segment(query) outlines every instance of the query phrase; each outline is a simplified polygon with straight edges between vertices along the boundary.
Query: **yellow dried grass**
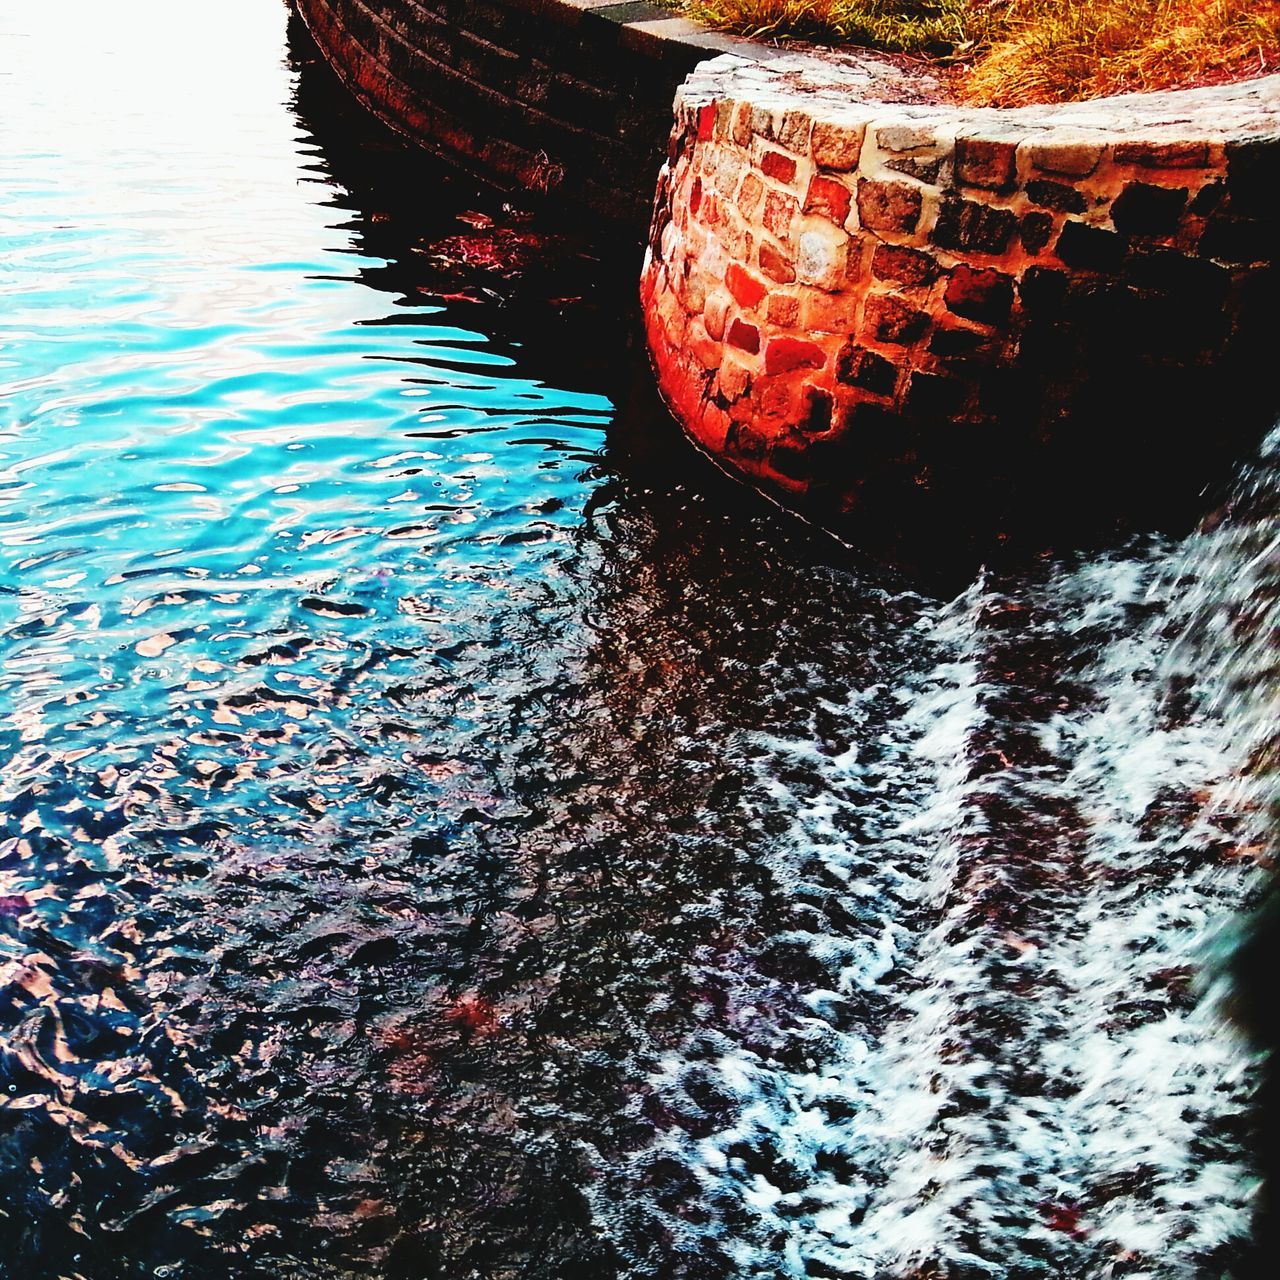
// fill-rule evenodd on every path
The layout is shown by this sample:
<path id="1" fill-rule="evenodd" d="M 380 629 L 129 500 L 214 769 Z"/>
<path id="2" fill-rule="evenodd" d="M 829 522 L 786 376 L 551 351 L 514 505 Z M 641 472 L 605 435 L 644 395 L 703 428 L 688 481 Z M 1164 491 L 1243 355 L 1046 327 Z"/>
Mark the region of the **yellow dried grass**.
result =
<path id="1" fill-rule="evenodd" d="M 933 55 L 959 66 L 958 89 L 964 99 L 993 106 L 1085 99 L 1120 92 L 1160 89 L 1264 73 L 1280 67 L 1280 0 L 686 0 L 688 13 L 707 24 L 767 39 L 797 38 Z"/>

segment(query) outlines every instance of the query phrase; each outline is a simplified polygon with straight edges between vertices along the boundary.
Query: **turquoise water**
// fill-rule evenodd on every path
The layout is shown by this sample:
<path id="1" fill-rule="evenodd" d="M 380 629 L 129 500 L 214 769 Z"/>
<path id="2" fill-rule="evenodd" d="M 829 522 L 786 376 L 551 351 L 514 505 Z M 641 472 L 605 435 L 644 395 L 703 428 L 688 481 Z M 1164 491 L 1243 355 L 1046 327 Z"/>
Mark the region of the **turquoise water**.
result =
<path id="1" fill-rule="evenodd" d="M 1179 1277 L 1228 1274 L 1241 1258 L 1251 1209 L 1247 1067 L 1193 980 L 1215 933 L 1256 890 L 1250 807 L 1233 789 L 1266 722 L 1241 703 L 1239 664 L 1272 633 L 1265 618 L 1234 636 L 1265 549 L 1274 470 L 1254 475 L 1257 505 L 1182 543 L 1155 538 L 976 578 L 950 601 L 873 570 L 716 478 L 642 394 L 644 363 L 627 343 L 636 264 L 614 247 L 559 232 L 370 128 L 340 96 L 275 1 L 60 3 L 0 11 L 0 1277 L 466 1280 Z M 1227 618 L 1187 652 L 1188 625 Z"/>

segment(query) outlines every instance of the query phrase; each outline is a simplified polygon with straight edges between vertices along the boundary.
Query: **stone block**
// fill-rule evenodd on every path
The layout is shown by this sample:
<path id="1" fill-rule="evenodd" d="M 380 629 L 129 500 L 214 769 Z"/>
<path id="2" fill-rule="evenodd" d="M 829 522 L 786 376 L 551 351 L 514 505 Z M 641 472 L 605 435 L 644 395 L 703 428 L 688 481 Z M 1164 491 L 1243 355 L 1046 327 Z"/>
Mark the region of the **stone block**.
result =
<path id="1" fill-rule="evenodd" d="M 1178 300 L 1183 309 L 1219 311 L 1226 302 L 1232 275 L 1228 269 L 1202 256 L 1185 254 L 1173 248 L 1151 248 L 1132 251 L 1125 262 L 1123 274 L 1125 281 L 1141 289 L 1161 291 Z"/>
<path id="2" fill-rule="evenodd" d="M 687 328 L 684 347 L 704 370 L 713 370 L 718 368 L 722 358 L 722 349 L 719 343 L 710 337 L 701 321 L 695 317 Z"/>
<path id="3" fill-rule="evenodd" d="M 746 322 L 740 318 L 735 318 L 729 328 L 726 341 L 731 345 L 750 354 L 758 354 L 760 347 L 760 337 L 759 330 L 753 325 Z"/>
<path id="4" fill-rule="evenodd" d="M 1027 183 L 1026 190 L 1029 201 L 1035 205 L 1061 212 L 1076 213 L 1083 213 L 1087 206 L 1086 198 L 1082 192 L 1071 184 L 1043 179 L 1035 179 Z"/>
<path id="5" fill-rule="evenodd" d="M 1012 305 L 1014 293 L 1012 278 L 997 271 L 960 264 L 953 271 L 945 289 L 944 300 L 947 309 L 957 315 L 989 325 L 996 325 L 1007 319 Z"/>
<path id="6" fill-rule="evenodd" d="M 1211 219 L 1206 226 L 1200 242 L 1200 253 L 1211 259 L 1241 265 L 1263 264 L 1276 261 L 1277 245 L 1274 229 L 1270 221 L 1224 216 L 1219 215 Z"/>
<path id="7" fill-rule="evenodd" d="M 812 457 L 809 449 L 790 441 L 782 440 L 773 442 L 768 454 L 768 461 L 771 468 L 780 476 L 796 482 L 807 481 L 813 478 L 816 459 Z"/>
<path id="8" fill-rule="evenodd" d="M 739 184 L 739 179 L 743 174 L 744 162 L 739 153 L 729 148 L 723 148 L 717 158 L 714 173 L 714 184 L 717 191 L 728 200 L 733 199 Z"/>
<path id="9" fill-rule="evenodd" d="M 1064 226 L 1055 247 L 1056 254 L 1065 265 L 1081 270 L 1104 272 L 1114 272 L 1120 269 L 1128 248 L 1128 238 L 1116 232 L 1076 221 L 1068 221 Z"/>
<path id="10" fill-rule="evenodd" d="M 753 399 L 756 409 L 756 423 L 767 428 L 784 429 L 790 426 L 794 418 L 792 407 L 796 394 L 795 384 L 790 380 L 778 380 L 762 379 L 755 382 L 753 389 Z"/>
<path id="11" fill-rule="evenodd" d="M 765 188 L 760 178 L 754 173 L 749 171 L 744 175 L 737 194 L 736 203 L 741 214 L 749 221 L 754 221 L 759 211 L 764 194 Z"/>
<path id="12" fill-rule="evenodd" d="M 730 305 L 728 294 L 721 289 L 708 298 L 703 314 L 703 323 L 707 328 L 708 335 L 718 342 L 724 342 L 724 326 L 728 318 L 728 309 Z"/>
<path id="13" fill-rule="evenodd" d="M 749 260 L 753 245 L 753 237 L 740 216 L 732 206 L 726 206 L 727 213 L 717 231 L 719 242 L 730 259 L 745 261 Z"/>
<path id="14" fill-rule="evenodd" d="M 989 334 L 973 329 L 955 326 L 945 327 L 941 325 L 935 328 L 928 345 L 929 352 L 945 360 L 970 359 L 991 356 L 999 343 Z"/>
<path id="15" fill-rule="evenodd" d="M 765 139 L 772 140 L 776 139 L 776 123 L 773 111 L 763 107 L 753 107 L 751 114 L 751 124 L 753 134 Z"/>
<path id="16" fill-rule="evenodd" d="M 979 202 L 952 195 L 944 199 L 932 237 L 934 244 L 953 250 L 978 252 L 993 255 L 1003 254 L 1008 248 L 1017 224 L 1017 217 L 1011 210 L 988 206 Z"/>
<path id="17" fill-rule="evenodd" d="M 776 283 L 787 284 L 795 281 L 796 273 L 794 259 L 768 241 L 762 241 L 759 248 L 759 263 L 761 271 Z"/>
<path id="18" fill-rule="evenodd" d="M 719 369 L 719 388 L 725 400 L 731 403 L 749 394 L 752 382 L 751 371 L 745 366 L 727 355 Z"/>
<path id="19" fill-rule="evenodd" d="M 826 354 L 820 346 L 804 339 L 783 336 L 772 338 L 768 343 L 765 354 L 765 367 L 768 374 L 774 375 L 791 372 L 801 369 L 822 369 L 826 363 Z"/>
<path id="20" fill-rule="evenodd" d="M 1235 215 L 1253 215 L 1265 217 L 1273 214 L 1280 186 L 1280 149 L 1272 138 L 1229 144 L 1227 158 L 1227 186 L 1230 192 L 1231 212 Z"/>
<path id="21" fill-rule="evenodd" d="M 853 333 L 857 325 L 860 298 L 853 292 L 835 293 L 807 291 L 804 297 L 802 311 L 802 328 L 811 332 L 845 334 Z"/>
<path id="22" fill-rule="evenodd" d="M 915 371 L 910 376 L 906 398 L 906 411 L 917 418 L 939 421 L 950 421 L 959 414 L 969 394 L 969 386 L 959 378 L 922 371 Z"/>
<path id="23" fill-rule="evenodd" d="M 768 434 L 762 431 L 752 422 L 745 421 L 733 423 L 727 432 L 725 446 L 727 451 L 744 461 L 753 462 L 763 458 L 768 448 L 769 440 Z"/>
<path id="24" fill-rule="evenodd" d="M 827 432 L 831 428 L 834 404 L 831 392 L 808 383 L 803 390 L 800 403 L 800 413 L 796 425 L 798 429 L 808 434 L 819 434 Z"/>
<path id="25" fill-rule="evenodd" d="M 1069 284 L 1069 276 L 1064 272 L 1043 267 L 1030 267 L 1024 273 L 1019 283 L 1019 298 L 1024 309 L 1044 313 L 1052 313 L 1061 305 L 1066 296 Z"/>
<path id="26" fill-rule="evenodd" d="M 699 108 L 697 116 L 696 135 L 698 141 L 702 142 L 709 141 L 713 138 L 716 118 L 716 104 L 712 102 L 703 105 Z"/>
<path id="27" fill-rule="evenodd" d="M 717 100 L 714 132 L 715 138 L 719 141 L 726 142 L 731 140 L 733 115 L 737 104 L 728 99 Z"/>
<path id="28" fill-rule="evenodd" d="M 813 123 L 812 119 L 806 112 L 798 110 L 789 110 L 784 113 L 778 132 L 778 140 L 790 151 L 799 155 L 808 153 L 810 146 L 810 137 Z"/>
<path id="29" fill-rule="evenodd" d="M 1046 247 L 1053 235 L 1055 222 L 1050 214 L 1042 212 L 1028 212 L 1019 220 L 1018 233 L 1024 247 L 1029 254 L 1038 254 Z"/>
<path id="30" fill-rule="evenodd" d="M 924 335 L 929 325 L 929 316 L 896 294 L 872 294 L 866 299 L 863 328 L 879 342 L 895 345 L 910 345 Z"/>
<path id="31" fill-rule="evenodd" d="M 824 168 L 841 171 L 849 171 L 856 168 L 860 158 L 865 132 L 865 126 L 819 121 L 814 121 L 811 139 L 811 152 L 815 163 Z"/>
<path id="32" fill-rule="evenodd" d="M 842 383 L 869 391 L 874 394 L 888 396 L 893 394 L 898 372 L 897 367 L 884 356 L 860 346 L 851 340 L 841 349 L 837 361 L 837 379 Z"/>
<path id="33" fill-rule="evenodd" d="M 829 291 L 839 290 L 844 283 L 849 241 L 848 235 L 832 224 L 821 220 L 808 225 L 799 236 L 795 267 L 797 279 L 802 283 L 810 284 Z"/>
<path id="34" fill-rule="evenodd" d="M 1129 182 L 1113 203 L 1111 209 L 1112 221 L 1118 231 L 1138 236 L 1171 236 L 1176 232 L 1187 203 L 1189 194 L 1185 188 L 1160 186 L 1141 182 Z"/>
<path id="35" fill-rule="evenodd" d="M 784 184 L 791 184 L 795 178 L 797 166 L 795 159 L 776 150 L 769 150 L 764 152 L 759 165 L 760 170 L 765 176 Z"/>
<path id="36" fill-rule="evenodd" d="M 1102 145 L 1092 142 L 1078 141 L 1072 142 L 1036 141 L 1022 144 L 1032 167 L 1040 172 L 1071 177 L 1084 177 L 1093 173 L 1101 160 L 1104 149 Z"/>
<path id="37" fill-rule="evenodd" d="M 851 211 L 852 194 L 849 188 L 836 179 L 816 174 L 809 183 L 803 210 L 807 214 L 815 214 L 828 218 L 839 227 L 843 227 Z"/>
<path id="38" fill-rule="evenodd" d="M 933 129 L 926 125 L 915 125 L 898 124 L 881 126 L 876 129 L 876 141 L 880 151 L 896 153 L 916 151 L 932 147 L 936 144 L 936 136 Z"/>
<path id="39" fill-rule="evenodd" d="M 732 139 L 737 146 L 744 149 L 750 146 L 752 135 L 752 112 L 749 103 L 742 102 L 737 104 L 734 111 L 731 133 Z"/>
<path id="40" fill-rule="evenodd" d="M 765 197 L 762 219 L 763 226 L 779 240 L 790 241 L 793 221 L 799 213 L 799 201 L 794 197 L 784 192 L 769 190 Z"/>
<path id="41" fill-rule="evenodd" d="M 776 292 L 769 294 L 767 306 L 767 320 L 772 327 L 785 329 L 795 327 L 799 318 L 800 305 L 799 298 L 791 294 Z"/>
<path id="42" fill-rule="evenodd" d="M 917 229 L 922 209 L 922 192 L 919 187 L 901 182 L 864 179 L 858 185 L 857 203 L 861 226 L 872 230 L 910 235 Z"/>
<path id="43" fill-rule="evenodd" d="M 907 247 L 880 243 L 875 248 L 872 263 L 872 273 L 877 279 L 890 281 L 907 288 L 928 286 L 938 277 L 940 269 L 935 259 L 928 253 Z"/>
<path id="44" fill-rule="evenodd" d="M 1198 216 L 1206 216 L 1218 209 L 1227 192 L 1227 184 L 1220 180 L 1207 183 L 1198 190 L 1188 206 L 1189 213 Z"/>
<path id="45" fill-rule="evenodd" d="M 764 282 L 738 263 L 734 262 L 729 265 L 726 274 L 726 284 L 730 292 L 742 308 L 753 311 L 767 295 L 767 288 Z"/>
<path id="46" fill-rule="evenodd" d="M 1209 164 L 1209 148 L 1207 143 L 1195 141 L 1174 141 L 1163 143 L 1137 141 L 1117 144 L 1113 152 L 1116 162 L 1123 165 L 1150 168 L 1200 168 Z"/>
<path id="47" fill-rule="evenodd" d="M 943 164 L 943 158 L 938 156 L 915 156 L 905 155 L 888 157 L 885 161 L 885 167 L 913 178 L 923 183 L 932 184 L 937 183 Z"/>
<path id="48" fill-rule="evenodd" d="M 1013 141 L 973 137 L 959 137 L 955 145 L 955 168 L 956 180 L 963 185 L 997 191 L 1009 190 L 1015 185 L 1017 144 Z"/>

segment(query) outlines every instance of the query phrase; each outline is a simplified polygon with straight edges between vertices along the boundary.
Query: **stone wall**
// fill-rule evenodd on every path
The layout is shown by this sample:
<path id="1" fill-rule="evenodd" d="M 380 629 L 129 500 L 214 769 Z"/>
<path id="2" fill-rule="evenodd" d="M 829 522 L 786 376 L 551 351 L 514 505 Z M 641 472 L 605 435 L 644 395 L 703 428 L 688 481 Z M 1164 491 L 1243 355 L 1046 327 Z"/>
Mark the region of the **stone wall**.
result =
<path id="1" fill-rule="evenodd" d="M 766 59 L 774 51 L 682 21 L 659 4 L 602 0 L 292 0 L 324 56 L 350 90 L 373 112 L 399 131 L 500 186 L 534 196 L 551 196 L 567 217 L 581 210 L 642 237 L 651 212 L 655 177 L 665 153 L 674 96 L 679 83 L 699 62 L 726 50 Z"/>
<path id="2" fill-rule="evenodd" d="M 897 84 L 883 62 L 796 54 L 762 65 L 724 56 L 703 65 L 680 90 L 668 164 L 661 178 L 642 287 L 649 341 L 663 395 L 677 417 L 708 452 L 752 480 L 838 525 L 925 523 L 935 541 L 940 520 L 988 542 L 1030 527 L 1038 538 L 1081 518 L 1154 520 L 1191 501 L 1280 407 L 1273 365 L 1277 199 L 1280 195 L 1280 76 L 1237 85 L 1046 108 L 969 110 L 933 100 L 917 81 Z"/>

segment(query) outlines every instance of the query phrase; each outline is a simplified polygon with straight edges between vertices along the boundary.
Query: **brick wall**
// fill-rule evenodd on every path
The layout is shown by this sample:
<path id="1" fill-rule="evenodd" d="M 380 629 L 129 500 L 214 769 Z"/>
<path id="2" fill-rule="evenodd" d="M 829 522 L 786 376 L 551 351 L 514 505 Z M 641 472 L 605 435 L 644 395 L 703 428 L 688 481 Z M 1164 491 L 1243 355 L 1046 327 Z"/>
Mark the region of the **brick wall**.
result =
<path id="1" fill-rule="evenodd" d="M 1280 76 L 1233 86 L 1038 109 L 978 110 L 927 102 L 879 103 L 859 62 L 794 55 L 764 65 L 723 58 L 703 65 L 682 88 L 668 166 L 662 175 L 642 289 L 650 344 L 663 394 L 690 434 L 723 463 L 837 524 L 868 516 L 897 523 L 979 520 L 996 539 L 1017 525 L 1080 514 L 1154 516 L 1188 501 L 1271 421 L 1280 401 L 1272 364 L 1280 176 Z"/>
<path id="2" fill-rule="evenodd" d="M 701 30 L 658 5 L 640 2 L 606 3 L 601 0 L 293 0 L 324 55 L 350 89 L 388 124 L 502 187 L 553 197 L 566 216 L 583 211 L 642 237 L 652 205 L 654 179 L 666 151 L 675 90 L 699 61 L 728 49 L 768 57 L 771 52 L 733 38 Z"/>

